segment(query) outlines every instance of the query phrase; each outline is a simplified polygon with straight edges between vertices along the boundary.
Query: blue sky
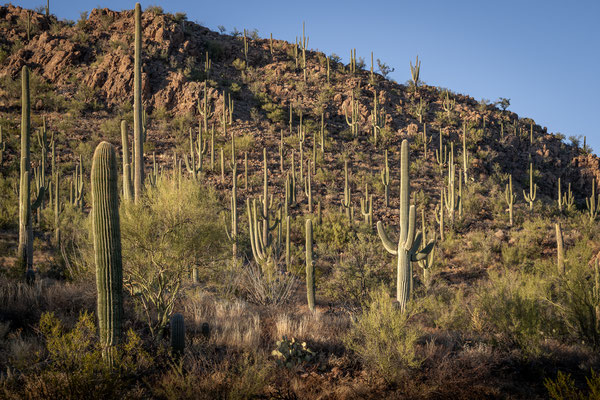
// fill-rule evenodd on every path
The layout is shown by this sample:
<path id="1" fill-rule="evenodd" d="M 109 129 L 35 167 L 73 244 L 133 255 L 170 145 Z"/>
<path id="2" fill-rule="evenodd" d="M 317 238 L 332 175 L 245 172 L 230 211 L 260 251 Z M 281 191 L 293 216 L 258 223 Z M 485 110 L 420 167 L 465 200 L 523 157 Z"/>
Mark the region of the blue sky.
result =
<path id="1" fill-rule="evenodd" d="M 220 24 L 228 30 L 258 29 L 260 36 L 294 41 L 301 33 L 304 20 L 310 48 L 330 54 L 335 52 L 347 62 L 351 48 L 357 48 L 357 56 L 370 60 L 370 52 L 396 70 L 389 76 L 402 84 L 410 78 L 409 63 L 418 54 L 422 61 L 421 78 L 428 84 L 443 87 L 481 99 L 496 100 L 500 97 L 511 98 L 510 109 L 523 117 L 530 117 L 553 132 L 562 132 L 565 136 L 586 135 L 588 143 L 597 153 L 600 149 L 600 70 L 600 0 L 572 1 L 490 0 L 466 1 L 349 1 L 305 0 L 300 2 L 278 1 L 194 1 L 172 0 L 168 2 L 142 1 L 142 6 L 159 5 L 169 12 L 185 12 L 189 19 L 217 31 Z M 100 6 L 116 10 L 133 7 L 135 2 L 88 0 L 50 0 L 51 13 L 62 19 L 78 20 L 80 12 Z M 15 3 L 31 9 L 45 4 L 45 0 L 23 0 Z"/>

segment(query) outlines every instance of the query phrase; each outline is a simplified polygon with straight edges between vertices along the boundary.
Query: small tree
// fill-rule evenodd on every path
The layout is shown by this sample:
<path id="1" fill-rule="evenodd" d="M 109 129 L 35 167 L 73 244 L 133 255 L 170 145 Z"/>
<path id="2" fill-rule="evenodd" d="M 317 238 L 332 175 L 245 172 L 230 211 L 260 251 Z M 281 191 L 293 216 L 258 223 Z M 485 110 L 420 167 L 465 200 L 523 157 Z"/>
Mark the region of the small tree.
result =
<path id="1" fill-rule="evenodd" d="M 144 313 L 152 336 L 162 336 L 185 279 L 196 265 L 207 263 L 211 257 L 224 257 L 226 238 L 218 217 L 218 204 L 214 192 L 187 180 L 182 181 L 179 189 L 172 181 L 159 181 L 156 187 L 147 187 L 147 193 L 140 204 L 127 204 L 122 207 L 121 223 L 123 252 L 124 285 Z"/>
<path id="2" fill-rule="evenodd" d="M 387 79 L 389 74 L 392 72 L 394 72 L 395 69 L 389 66 L 385 63 L 379 59 L 377 59 L 377 62 L 378 68 L 382 76 L 386 79 Z"/>

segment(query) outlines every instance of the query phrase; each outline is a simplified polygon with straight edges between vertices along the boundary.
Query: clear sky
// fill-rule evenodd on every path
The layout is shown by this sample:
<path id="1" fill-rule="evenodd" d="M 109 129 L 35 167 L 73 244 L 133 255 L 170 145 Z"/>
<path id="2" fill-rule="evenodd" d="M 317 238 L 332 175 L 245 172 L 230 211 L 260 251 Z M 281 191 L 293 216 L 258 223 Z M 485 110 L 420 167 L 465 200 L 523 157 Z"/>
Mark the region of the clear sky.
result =
<path id="1" fill-rule="evenodd" d="M 509 0 L 497 1 L 483 0 L 457 1 L 439 0 L 355 1 L 307 0 L 299 1 L 213 1 L 141 1 L 142 6 L 159 5 L 167 12 L 185 12 L 189 19 L 216 31 L 220 24 L 228 30 L 258 29 L 260 37 L 268 37 L 271 32 L 274 38 L 292 41 L 302 34 L 302 22 L 305 21 L 310 48 L 339 55 L 347 63 L 351 47 L 370 64 L 370 52 L 396 70 L 389 76 L 402 84 L 410 78 L 409 62 L 418 54 L 422 62 L 421 77 L 427 84 L 443 87 L 481 99 L 495 101 L 500 97 L 510 98 L 510 109 L 523 117 L 530 117 L 553 132 L 560 132 L 567 136 L 587 135 L 587 143 L 598 153 L 600 146 L 600 0 Z M 100 6 L 116 10 L 134 7 L 135 2 L 108 0 L 50 0 L 51 13 L 62 19 L 77 20 L 81 12 Z M 12 3 L 32 9 L 46 4 L 45 0 L 23 0 Z"/>

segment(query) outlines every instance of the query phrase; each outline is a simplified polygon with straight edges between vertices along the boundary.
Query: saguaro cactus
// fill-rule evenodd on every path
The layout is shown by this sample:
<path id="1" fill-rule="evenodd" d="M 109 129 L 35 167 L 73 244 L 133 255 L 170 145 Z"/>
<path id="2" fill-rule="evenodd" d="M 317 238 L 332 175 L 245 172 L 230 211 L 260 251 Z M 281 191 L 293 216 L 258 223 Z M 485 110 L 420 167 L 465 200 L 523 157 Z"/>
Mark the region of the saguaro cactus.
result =
<path id="1" fill-rule="evenodd" d="M 225 228 L 227 236 L 230 241 L 232 245 L 233 261 L 235 265 L 237 257 L 238 226 L 237 207 L 237 166 L 238 165 L 234 164 L 232 174 L 232 189 L 231 202 L 231 233 L 227 228 L 227 224 L 225 224 Z"/>
<path id="2" fill-rule="evenodd" d="M 365 184 L 365 198 L 360 200 L 361 208 L 361 214 L 363 215 L 365 223 L 370 229 L 372 229 L 373 211 L 373 199 L 372 195 L 369 196 L 368 188 L 368 184 Z"/>
<path id="3" fill-rule="evenodd" d="M 414 67 L 411 60 L 410 64 L 411 76 L 412 82 L 416 90 L 417 87 L 418 89 L 418 85 L 420 81 L 420 69 L 421 63 L 418 58 L 418 55 L 417 55 L 415 64 Z"/>
<path id="4" fill-rule="evenodd" d="M 308 219 L 306 221 L 306 274 L 307 294 L 308 306 L 311 312 L 314 311 L 315 305 L 315 287 L 314 272 L 313 249 L 313 233 L 312 220 Z"/>
<path id="5" fill-rule="evenodd" d="M 341 206 L 345 209 L 347 218 L 352 222 L 351 209 L 351 188 L 349 183 L 348 172 L 348 160 L 345 160 L 344 165 L 344 174 L 345 180 L 344 193 L 344 197 L 341 201 Z"/>
<path id="6" fill-rule="evenodd" d="M 400 203 L 400 236 L 397 244 L 393 243 L 386 234 L 381 220 L 377 224 L 377 228 L 379 236 L 386 250 L 390 253 L 397 256 L 397 289 L 396 298 L 402 311 L 405 310 L 410 299 L 412 286 L 412 262 L 425 259 L 432 250 L 435 244 L 434 240 L 430 241 L 423 249 L 419 250 L 421 245 L 422 235 L 420 232 L 416 234 L 416 223 L 415 206 L 410 204 L 409 160 L 408 143 L 406 139 L 402 140 L 401 155 Z"/>
<path id="7" fill-rule="evenodd" d="M 121 120 L 121 131 L 123 162 L 123 197 L 125 201 L 131 201 L 133 196 L 133 192 L 131 172 L 131 165 L 129 159 L 128 134 L 127 136 L 127 124 L 125 120 Z"/>
<path id="8" fill-rule="evenodd" d="M 350 105 L 351 109 L 351 117 L 349 120 L 347 113 L 345 105 L 343 108 L 346 121 L 347 125 L 351 128 L 351 132 L 353 137 L 357 137 L 359 133 L 359 105 L 358 100 L 355 100 L 354 95 L 354 89 L 351 94 L 351 101 Z"/>
<path id="9" fill-rule="evenodd" d="M 96 148 L 92 162 L 91 179 L 92 211 L 91 210 L 96 271 L 96 278 L 98 297 L 98 313 L 100 337 L 104 358 L 109 364 L 113 362 L 116 347 L 120 341 L 123 300 L 122 295 L 122 274 L 121 241 L 118 198 L 116 157 L 114 147 L 106 142 L 102 142 Z"/>
<path id="10" fill-rule="evenodd" d="M 590 197 L 585 199 L 589 218 L 590 222 L 594 221 L 600 209 L 600 197 L 596 197 L 595 179 L 593 179 L 592 184 L 592 192 Z"/>
<path id="11" fill-rule="evenodd" d="M 21 141 L 20 176 L 19 207 L 19 239 L 16 264 L 17 269 L 26 276 L 28 281 L 33 280 L 33 238 L 32 211 L 36 209 L 40 204 L 46 189 L 44 185 L 39 185 L 36 199 L 32 204 L 31 199 L 30 141 L 30 102 L 29 79 L 29 70 L 25 65 L 22 69 L 22 76 L 21 80 L 22 90 Z"/>
<path id="12" fill-rule="evenodd" d="M 389 208 L 389 185 L 390 181 L 389 174 L 388 154 L 388 150 L 386 148 L 385 153 L 385 164 L 381 171 L 381 180 L 384 187 L 385 197 L 385 206 Z"/>
<path id="13" fill-rule="evenodd" d="M 556 223 L 555 225 L 557 245 L 557 262 L 558 272 L 561 276 L 565 274 L 564 253 L 564 244 L 562 230 L 560 224 Z"/>
<path id="14" fill-rule="evenodd" d="M 134 71 L 134 165 L 135 169 L 134 174 L 134 199 L 135 203 L 139 203 L 143 191 L 144 179 L 144 171 L 143 148 L 144 136 L 142 106 L 141 57 L 141 41 L 142 37 L 141 18 L 141 8 L 140 3 L 136 3 L 134 16 L 135 20 L 135 48 Z"/>
<path id="15" fill-rule="evenodd" d="M 183 315 L 179 313 L 175 313 L 171 316 L 170 325 L 170 342 L 172 354 L 177 357 L 182 355 L 184 351 L 185 345 L 185 324 Z"/>
<path id="16" fill-rule="evenodd" d="M 434 261 L 434 247 L 431 251 L 423 260 L 418 261 L 419 266 L 423 269 L 423 281 L 424 287 L 428 289 L 431 285 L 432 281 L 432 268 Z M 422 224 L 423 242 L 424 244 L 427 240 L 426 226 L 425 219 L 425 210 L 426 209 L 422 208 L 421 213 Z"/>
<path id="17" fill-rule="evenodd" d="M 505 191 L 505 198 L 509 211 L 509 223 L 512 228 L 513 225 L 513 210 L 514 202 L 516 198 L 516 194 L 513 194 L 512 175 L 510 175 L 509 178 L 509 182 L 506 186 Z"/>
<path id="18" fill-rule="evenodd" d="M 529 203 L 529 207 L 530 211 L 533 210 L 533 204 L 536 198 L 537 186 L 533 181 L 533 164 L 534 163 L 530 162 L 529 179 L 530 179 L 529 184 L 529 194 L 527 194 L 523 189 L 523 193 L 525 200 Z"/>

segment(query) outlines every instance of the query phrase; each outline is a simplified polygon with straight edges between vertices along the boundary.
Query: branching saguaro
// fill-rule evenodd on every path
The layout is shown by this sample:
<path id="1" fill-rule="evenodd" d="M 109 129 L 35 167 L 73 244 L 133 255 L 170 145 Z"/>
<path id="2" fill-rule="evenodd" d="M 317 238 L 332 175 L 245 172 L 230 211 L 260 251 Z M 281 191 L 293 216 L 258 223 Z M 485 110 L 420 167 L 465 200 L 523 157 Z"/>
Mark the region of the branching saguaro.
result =
<path id="1" fill-rule="evenodd" d="M 397 245 L 390 240 L 385 231 L 382 222 L 378 221 L 377 226 L 378 234 L 385 248 L 389 253 L 397 256 L 397 289 L 396 298 L 402 311 L 406 310 L 409 301 L 411 296 L 412 282 L 412 262 L 424 260 L 432 250 L 435 244 L 434 240 L 430 241 L 423 249 L 419 250 L 421 245 L 422 237 L 422 232 L 416 233 L 416 219 L 415 206 L 410 204 L 409 160 L 408 143 L 406 139 L 402 141 L 401 156 L 400 205 L 400 235 Z"/>

